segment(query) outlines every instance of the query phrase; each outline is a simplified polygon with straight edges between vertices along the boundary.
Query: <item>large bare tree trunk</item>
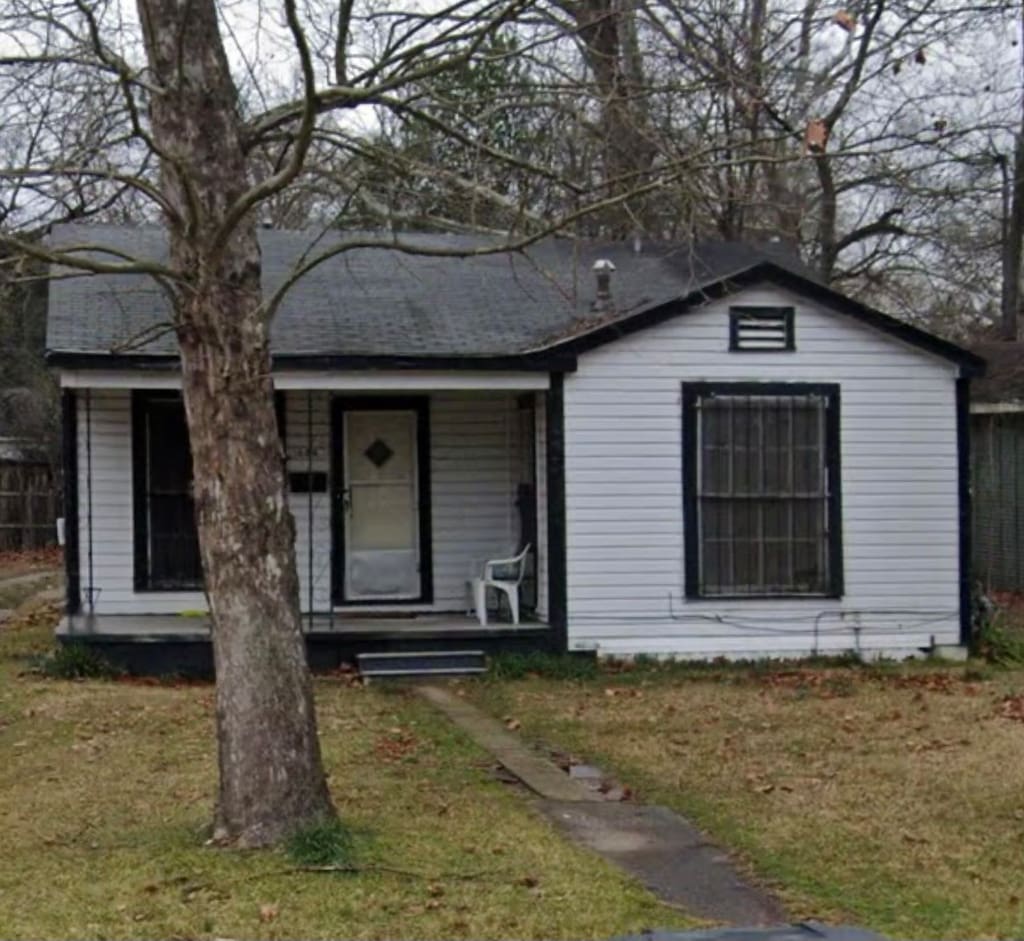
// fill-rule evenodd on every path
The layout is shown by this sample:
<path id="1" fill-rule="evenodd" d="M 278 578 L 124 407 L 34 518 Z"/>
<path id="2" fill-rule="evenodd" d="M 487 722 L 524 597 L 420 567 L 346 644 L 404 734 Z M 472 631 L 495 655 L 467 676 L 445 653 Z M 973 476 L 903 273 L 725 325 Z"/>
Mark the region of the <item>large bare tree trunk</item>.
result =
<path id="1" fill-rule="evenodd" d="M 270 845 L 301 826 L 333 815 L 320 754 L 310 680 L 301 630 L 292 518 L 287 506 L 283 457 L 273 405 L 268 321 L 261 307 L 261 262 L 254 219 L 247 215 L 227 233 L 221 230 L 229 208 L 250 184 L 235 90 L 220 37 L 214 0 L 137 0 L 151 72 L 160 89 L 150 100 L 153 140 L 161 156 L 162 190 L 181 218 L 169 223 L 171 264 L 184 280 L 176 302 L 175 319 L 181 354 L 184 396 L 193 458 L 195 497 L 206 588 L 211 608 L 217 687 L 217 728 L 220 778 L 215 827 L 216 839 L 244 846 Z"/>
<path id="2" fill-rule="evenodd" d="M 1021 268 L 1024 245 L 1024 2 L 1018 13 L 1022 51 L 1019 95 L 1020 120 L 1014 139 L 1014 148 L 1011 168 L 1012 178 L 1007 178 L 1007 163 L 1003 163 L 1003 212 L 1001 264 L 1001 335 L 1004 340 L 1016 341 L 1019 333 Z"/>
<path id="3" fill-rule="evenodd" d="M 652 133 L 642 61 L 636 29 L 636 0 L 560 0 L 560 5 L 574 20 L 582 45 L 585 61 L 593 76 L 595 88 L 600 98 L 601 115 L 602 173 L 608 196 L 621 198 L 621 203 L 603 214 L 600 220 L 609 236 L 621 238 L 654 228 L 653 200 L 629 195 L 631 190 L 642 187 L 657 155 Z"/>

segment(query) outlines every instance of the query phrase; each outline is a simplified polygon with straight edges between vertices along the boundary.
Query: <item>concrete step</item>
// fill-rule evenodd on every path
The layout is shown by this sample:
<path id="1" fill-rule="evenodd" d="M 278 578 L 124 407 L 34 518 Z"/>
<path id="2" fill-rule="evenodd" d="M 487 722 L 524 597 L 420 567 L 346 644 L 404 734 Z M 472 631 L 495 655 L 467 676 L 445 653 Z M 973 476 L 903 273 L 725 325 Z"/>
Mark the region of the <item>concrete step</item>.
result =
<path id="1" fill-rule="evenodd" d="M 357 655 L 357 664 L 360 674 L 365 677 L 429 677 L 458 676 L 480 674 L 486 671 L 486 660 L 483 650 L 463 650 L 447 651 L 426 650 L 380 653 L 365 653 Z"/>

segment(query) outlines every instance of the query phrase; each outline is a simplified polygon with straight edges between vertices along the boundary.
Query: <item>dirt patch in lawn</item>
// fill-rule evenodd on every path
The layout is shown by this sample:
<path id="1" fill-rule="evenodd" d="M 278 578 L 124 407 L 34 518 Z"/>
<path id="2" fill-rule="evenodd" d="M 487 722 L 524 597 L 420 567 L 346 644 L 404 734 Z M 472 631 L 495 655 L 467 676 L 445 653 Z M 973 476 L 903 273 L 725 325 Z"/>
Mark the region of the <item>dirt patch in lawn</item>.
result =
<path id="1" fill-rule="evenodd" d="M 6 550 L 0 551 L 0 580 L 6 579 L 39 571 L 58 570 L 63 566 L 63 550 L 59 547 L 54 546 L 39 549 L 25 550 Z"/>
<path id="2" fill-rule="evenodd" d="M 34 600 L 41 592 L 50 591 L 58 588 L 61 584 L 61 574 L 44 570 L 28 573 L 0 582 L 0 611 L 8 612 L 0 620 L 9 618 L 9 613 Z"/>
<path id="3" fill-rule="evenodd" d="M 425 705 L 399 692 L 354 686 L 343 679 L 318 680 L 316 692 L 331 789 L 340 812 L 357 836 L 357 861 L 364 871 L 354 874 L 299 872 L 283 853 L 234 853 L 203 846 L 215 783 L 212 685 L 47 681 L 24 673 L 28 657 L 51 646 L 55 608 L 37 608 L 0 632 L 0 923 L 5 937 L 487 938 L 606 937 L 652 927 L 692 926 L 695 921 L 658 904 L 651 895 L 592 855 L 572 847 L 490 776 L 491 761 Z"/>
<path id="4" fill-rule="evenodd" d="M 775 887 L 797 915 L 858 923 L 890 935 L 921 938 L 1021 936 L 1024 925 L 1024 732 L 1018 698 L 1024 689 L 1024 672 L 1002 672 L 988 676 L 964 669 L 805 669 L 718 671 L 649 670 L 575 683 L 540 679 L 470 684 L 470 695 L 500 716 L 514 716 L 524 735 L 570 750 L 577 759 L 594 759 L 646 800 L 679 809 L 743 856 L 754 874 Z"/>

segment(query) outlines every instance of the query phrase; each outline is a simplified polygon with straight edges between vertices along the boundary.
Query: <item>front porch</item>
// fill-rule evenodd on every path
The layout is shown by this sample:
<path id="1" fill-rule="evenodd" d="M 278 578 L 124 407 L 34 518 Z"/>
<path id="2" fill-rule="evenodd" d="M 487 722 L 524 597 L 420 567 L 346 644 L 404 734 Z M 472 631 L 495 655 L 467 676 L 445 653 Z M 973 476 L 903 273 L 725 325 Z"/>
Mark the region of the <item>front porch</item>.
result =
<path id="1" fill-rule="evenodd" d="M 430 613 L 378 616 L 342 614 L 320 614 L 303 616 L 303 629 L 310 666 L 315 672 L 328 672 L 353 663 L 358 655 L 372 653 L 478 651 L 487 654 L 560 648 L 550 625 L 536 620 L 519 623 L 493 622 L 482 628 L 475 617 L 453 613 Z M 213 668 L 209 618 L 202 615 L 107 615 L 80 613 L 63 617 L 56 631 L 58 641 L 64 645 L 79 644 L 90 648 L 103 658 L 135 675 L 212 676 Z"/>
<path id="2" fill-rule="evenodd" d="M 484 651 L 564 646 L 560 506 L 561 398 L 549 375 L 533 373 L 377 373 L 277 374 L 278 421 L 287 461 L 288 500 L 294 521 L 302 625 L 313 668 L 330 670 L 364 652 L 473 648 Z M 100 647 L 112 658 L 141 672 L 206 673 L 210 663 L 210 637 L 192 504 L 191 469 L 177 375 L 63 374 L 68 489 L 67 614 L 58 632 L 59 641 Z M 529 545 L 519 596 L 523 624 L 507 624 L 507 612 L 485 627 L 468 614 L 467 585 L 488 559 L 506 558 Z M 557 544 L 551 552 L 552 519 Z"/>

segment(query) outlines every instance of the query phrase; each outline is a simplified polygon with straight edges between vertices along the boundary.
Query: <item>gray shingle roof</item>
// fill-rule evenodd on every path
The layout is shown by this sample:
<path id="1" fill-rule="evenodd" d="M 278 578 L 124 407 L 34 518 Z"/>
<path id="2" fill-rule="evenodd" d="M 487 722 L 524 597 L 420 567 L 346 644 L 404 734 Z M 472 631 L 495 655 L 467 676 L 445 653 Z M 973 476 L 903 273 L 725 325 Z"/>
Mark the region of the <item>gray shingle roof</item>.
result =
<path id="1" fill-rule="evenodd" d="M 616 317 L 676 298 L 767 259 L 807 274 L 782 247 L 757 248 L 730 242 L 695 245 L 645 245 L 639 254 L 628 245 L 549 239 L 522 253 L 456 258 L 411 254 L 391 248 L 360 248 L 345 252 L 310 272 L 287 294 L 272 327 L 272 351 L 278 355 L 319 354 L 433 356 L 500 356 L 536 349 L 575 332 L 593 316 L 594 276 L 590 269 L 597 258 L 609 258 L 616 266 L 612 287 Z M 47 347 L 49 352 L 174 354 L 177 341 L 160 326 L 169 324 L 169 301 L 154 281 L 147 275 L 87 275 L 57 278 L 50 283 Z M 102 225 L 56 226 L 50 236 L 52 246 L 93 244 L 151 260 L 166 258 L 166 239 L 161 229 Z M 269 293 L 284 280 L 315 237 L 310 233 L 260 230 L 264 284 Z M 412 234 L 401 241 L 431 249 L 468 250 L 482 244 L 477 236 Z M 387 233 L 355 233 L 359 237 L 388 241 Z M 321 249 L 333 239 L 352 238 L 351 232 L 320 241 Z"/>

